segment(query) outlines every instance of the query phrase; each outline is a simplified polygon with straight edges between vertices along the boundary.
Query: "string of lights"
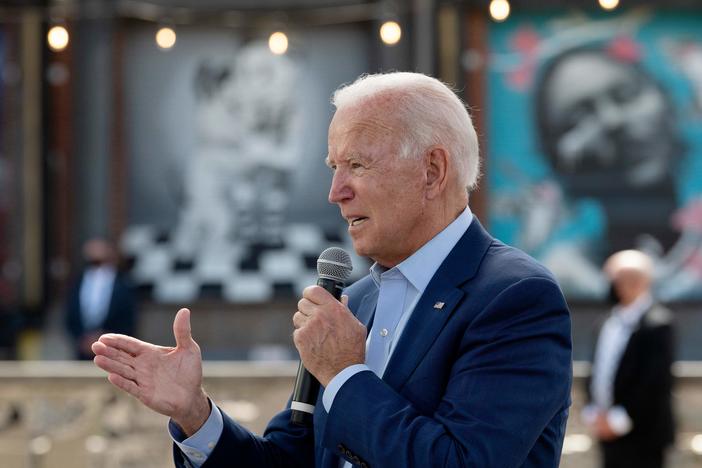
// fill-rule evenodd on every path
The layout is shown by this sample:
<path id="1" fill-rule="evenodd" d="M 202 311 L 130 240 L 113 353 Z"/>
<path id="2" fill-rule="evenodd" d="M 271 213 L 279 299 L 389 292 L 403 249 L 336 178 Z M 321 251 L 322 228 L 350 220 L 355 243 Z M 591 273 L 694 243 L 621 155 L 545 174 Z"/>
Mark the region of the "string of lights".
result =
<path id="1" fill-rule="evenodd" d="M 272 28 L 271 25 L 293 25 L 303 27 L 370 21 L 382 21 L 378 31 L 379 38 L 389 48 L 399 43 L 402 37 L 401 17 L 407 13 L 407 2 L 398 2 L 391 0 L 383 0 L 373 3 L 362 3 L 320 7 L 301 7 L 275 10 L 258 8 L 217 10 L 213 9 L 174 7 L 138 0 L 121 0 L 114 2 L 91 2 L 82 5 L 69 1 L 58 1 L 44 8 L 45 19 L 51 26 L 47 34 L 47 43 L 52 51 L 59 52 L 67 48 L 70 41 L 69 22 L 85 19 L 128 19 L 156 23 L 155 42 L 160 49 L 167 50 L 173 48 L 177 41 L 176 27 L 196 24 L 232 28 L 276 29 L 269 36 L 268 45 L 274 54 L 285 54 L 288 49 L 289 41 L 283 27 Z M 490 0 L 487 11 L 491 19 L 496 22 L 507 21 L 512 9 L 509 0 Z M 16 8 L 0 8 L 0 23 L 18 21 Z M 600 7 L 608 11 L 614 10 L 619 4 L 619 0 L 596 0 Z"/>

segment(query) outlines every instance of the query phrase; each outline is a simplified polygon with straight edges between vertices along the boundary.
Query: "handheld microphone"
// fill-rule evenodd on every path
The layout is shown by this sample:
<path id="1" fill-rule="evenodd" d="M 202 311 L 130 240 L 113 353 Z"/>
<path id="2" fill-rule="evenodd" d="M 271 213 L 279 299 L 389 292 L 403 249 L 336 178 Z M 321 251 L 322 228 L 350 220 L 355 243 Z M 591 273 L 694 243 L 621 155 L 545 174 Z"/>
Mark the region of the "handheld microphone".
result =
<path id="1" fill-rule="evenodd" d="M 317 284 L 329 292 L 339 301 L 344 285 L 352 270 L 352 263 L 349 254 L 343 249 L 336 247 L 331 247 L 324 250 L 320 255 L 317 262 L 318 278 Z M 291 423 L 298 425 L 311 426 L 320 385 L 316 378 L 308 372 L 300 360 L 291 405 Z"/>

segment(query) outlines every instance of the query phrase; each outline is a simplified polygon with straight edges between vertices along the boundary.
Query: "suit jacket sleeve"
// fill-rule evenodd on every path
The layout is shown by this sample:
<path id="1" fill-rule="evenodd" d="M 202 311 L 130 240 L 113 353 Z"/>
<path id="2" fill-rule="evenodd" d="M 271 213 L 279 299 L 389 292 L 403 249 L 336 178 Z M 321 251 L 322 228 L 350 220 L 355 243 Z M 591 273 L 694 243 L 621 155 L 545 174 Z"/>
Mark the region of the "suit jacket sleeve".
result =
<path id="1" fill-rule="evenodd" d="M 224 427 L 217 445 L 201 468 L 209 468 L 262 467 L 271 468 L 309 468 L 315 466 L 314 449 L 314 440 L 312 429 L 300 426 L 295 426 L 290 423 L 290 410 L 286 409 L 274 417 L 267 427 L 263 436 L 257 436 L 234 421 L 222 411 Z M 173 444 L 174 460 L 177 468 L 186 468 L 185 457 L 177 445 Z"/>
<path id="2" fill-rule="evenodd" d="M 437 366 L 451 366 L 443 397 L 433 414 L 422 414 L 413 404 L 371 372 L 362 372 L 354 376 L 339 390 L 326 422 L 323 445 L 332 450 L 339 446 L 347 447 L 370 466 L 387 468 L 441 466 L 515 467 L 522 465 L 536 441 L 556 415 L 567 411 L 571 380 L 571 349 L 569 312 L 558 286 L 549 278 L 534 277 L 518 281 L 497 294 L 468 325 L 457 349 Z M 554 441 L 562 440 L 566 417 L 560 427 L 550 436 Z"/>
<path id="3" fill-rule="evenodd" d="M 640 341 L 636 347 L 639 351 L 640 355 L 635 364 L 624 369 L 620 369 L 622 383 L 615 383 L 615 403 L 623 406 L 631 418 L 635 428 L 642 425 L 649 426 L 648 419 L 655 421 L 661 409 L 659 405 L 669 405 L 673 378 L 671 372 L 671 367 L 674 359 L 673 330 L 670 322 L 652 327 L 648 327 L 638 332 L 636 339 Z"/>

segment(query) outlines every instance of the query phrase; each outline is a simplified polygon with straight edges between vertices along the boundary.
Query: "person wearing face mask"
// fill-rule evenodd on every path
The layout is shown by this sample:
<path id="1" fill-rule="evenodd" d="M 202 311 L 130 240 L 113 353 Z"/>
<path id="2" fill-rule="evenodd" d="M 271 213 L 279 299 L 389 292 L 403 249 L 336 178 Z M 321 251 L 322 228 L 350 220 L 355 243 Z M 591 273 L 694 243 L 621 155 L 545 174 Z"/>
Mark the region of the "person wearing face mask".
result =
<path id="1" fill-rule="evenodd" d="M 601 328 L 596 347 L 591 378 L 587 385 L 589 403 L 583 410 L 583 419 L 600 442 L 604 468 L 641 467 L 664 467 L 666 448 L 672 443 L 674 436 L 674 422 L 671 400 L 672 377 L 671 372 L 674 350 L 672 315 L 670 311 L 656 302 L 651 293 L 653 263 L 647 255 L 637 250 L 624 250 L 613 254 L 606 262 L 603 269 L 611 284 L 612 313 Z"/>
<path id="2" fill-rule="evenodd" d="M 135 294 L 129 282 L 117 269 L 115 248 L 106 239 L 94 238 L 87 241 L 83 247 L 83 255 L 86 266 L 69 292 L 66 307 L 66 328 L 72 339 L 76 358 L 82 360 L 91 360 L 94 356 L 90 346 L 102 333 L 109 332 L 131 334 L 135 333 L 136 311 L 136 301 Z"/>

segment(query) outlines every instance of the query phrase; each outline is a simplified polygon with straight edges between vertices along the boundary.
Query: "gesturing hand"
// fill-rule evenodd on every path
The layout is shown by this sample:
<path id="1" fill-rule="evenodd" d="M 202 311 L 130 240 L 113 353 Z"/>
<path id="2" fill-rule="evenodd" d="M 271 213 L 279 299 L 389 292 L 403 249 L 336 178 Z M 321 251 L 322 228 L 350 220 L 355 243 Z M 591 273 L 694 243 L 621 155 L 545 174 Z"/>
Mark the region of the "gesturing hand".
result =
<path id="1" fill-rule="evenodd" d="M 365 363 L 365 345 L 367 333 L 366 327 L 356 319 L 347 307 L 347 296 L 342 296 L 342 302 L 337 301 L 331 294 L 319 286 L 309 286 L 303 292 L 303 297 L 298 303 L 298 310 L 293 317 L 293 322 L 296 329 L 293 336 L 295 345 L 306 368 L 324 387 L 337 374 L 350 365 Z"/>
<path id="2" fill-rule="evenodd" d="M 134 396 L 146 406 L 155 411 L 170 417 L 181 427 L 188 436 L 196 432 L 208 418 L 210 411 L 209 402 L 202 388 L 202 362 L 200 348 L 191 336 L 190 313 L 189 309 L 179 309 L 172 326 L 176 341 L 176 347 L 157 346 L 126 335 L 114 334 L 103 334 L 91 347 L 96 356 L 93 360 L 97 366 L 108 372 L 108 379 L 113 385 Z"/>

